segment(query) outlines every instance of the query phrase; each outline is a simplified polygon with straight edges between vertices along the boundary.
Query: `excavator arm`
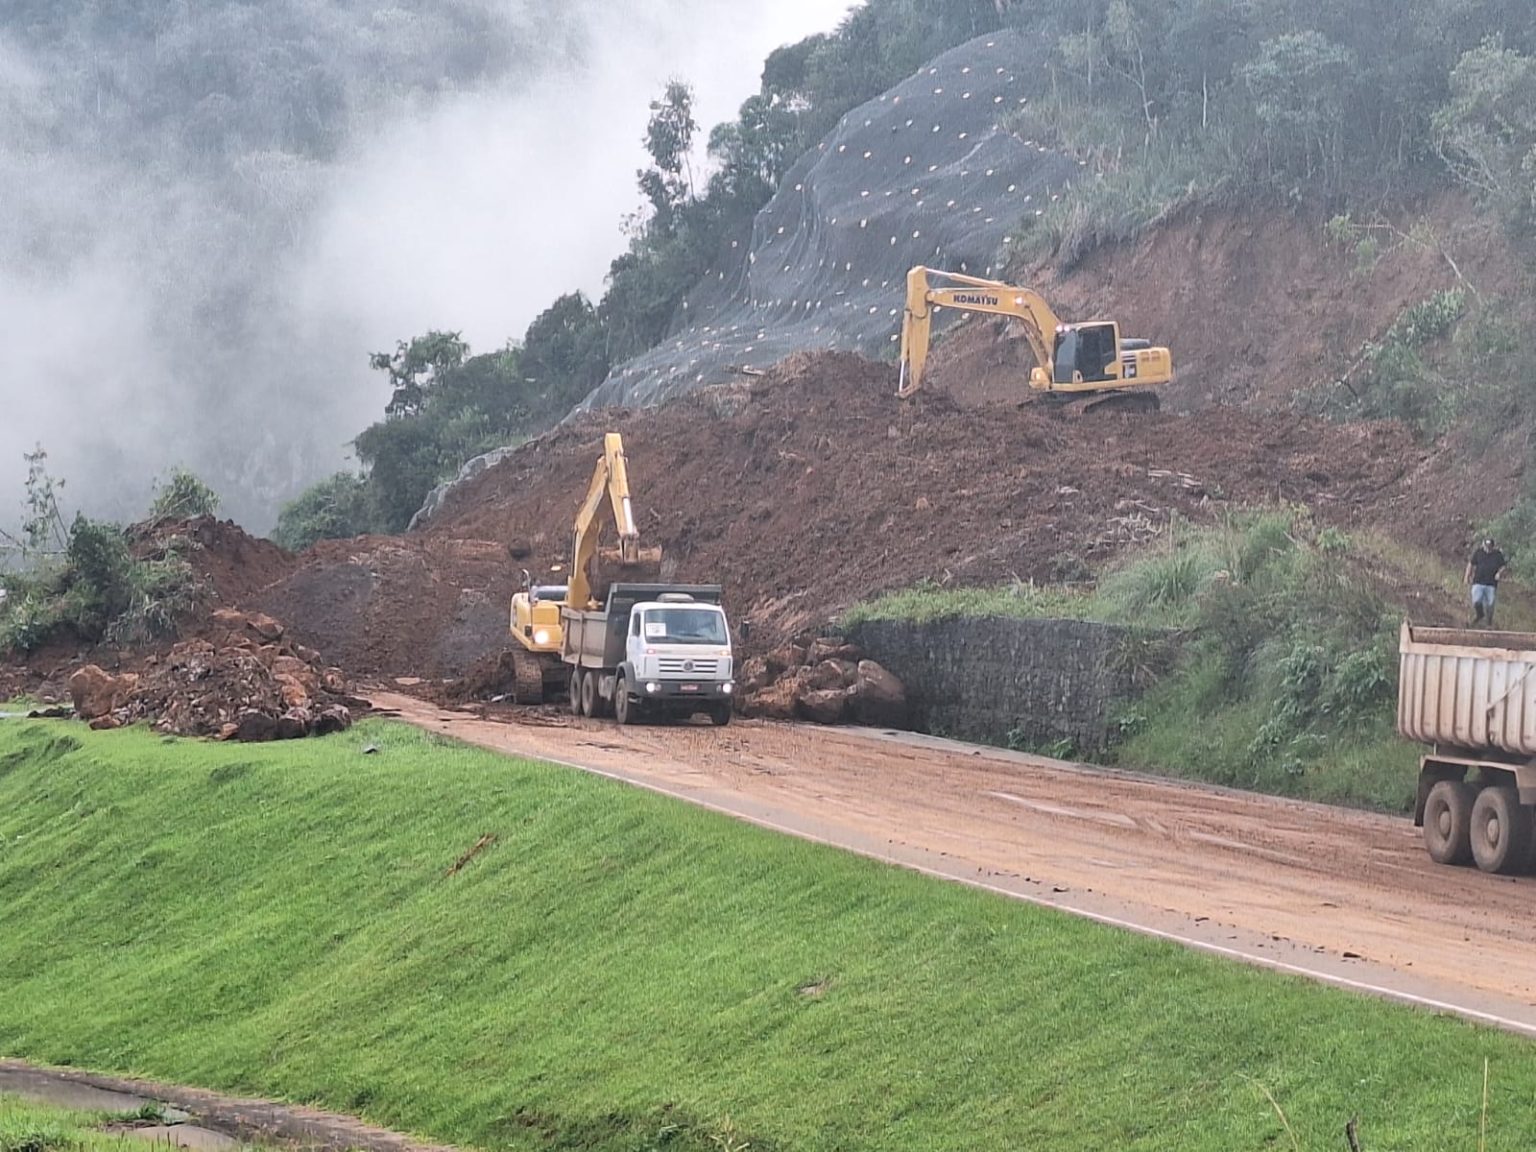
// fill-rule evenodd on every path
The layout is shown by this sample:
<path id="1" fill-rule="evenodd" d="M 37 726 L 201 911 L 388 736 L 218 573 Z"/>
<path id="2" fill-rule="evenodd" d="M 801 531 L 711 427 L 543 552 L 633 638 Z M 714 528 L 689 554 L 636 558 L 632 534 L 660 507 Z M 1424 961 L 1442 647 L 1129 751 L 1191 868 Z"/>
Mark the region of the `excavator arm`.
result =
<path id="1" fill-rule="evenodd" d="M 1060 327 L 1060 321 L 1047 302 L 1034 291 L 962 274 L 938 271 L 919 266 L 909 270 L 901 343 L 899 397 L 906 398 L 921 388 L 930 345 L 932 309 L 940 307 L 1009 316 L 1020 321 L 1038 364 L 1048 368 L 1052 361 L 1051 335 Z M 934 287 L 932 280 L 944 281 L 946 286 Z"/>
<path id="2" fill-rule="evenodd" d="M 571 568 L 566 602 L 576 608 L 598 607 L 588 568 L 597 558 L 602 521 L 599 514 L 605 499 L 611 507 L 618 535 L 617 563 L 624 568 L 633 568 L 645 564 L 660 564 L 660 549 L 641 549 L 634 517 L 622 438 L 616 431 L 605 434 L 603 455 L 597 463 L 586 495 L 578 511 L 574 526 Z"/>

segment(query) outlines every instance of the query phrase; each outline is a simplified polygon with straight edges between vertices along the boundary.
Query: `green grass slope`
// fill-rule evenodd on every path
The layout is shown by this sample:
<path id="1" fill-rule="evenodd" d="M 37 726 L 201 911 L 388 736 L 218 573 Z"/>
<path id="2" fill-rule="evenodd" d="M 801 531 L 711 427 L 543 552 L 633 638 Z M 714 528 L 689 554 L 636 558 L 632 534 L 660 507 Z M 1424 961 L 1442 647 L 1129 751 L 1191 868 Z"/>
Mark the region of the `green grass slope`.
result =
<path id="1" fill-rule="evenodd" d="M 1305 1148 L 1333 1147 L 1355 1113 L 1372 1149 L 1476 1146 L 1484 1059 L 1492 1063 L 1489 1149 L 1530 1148 L 1536 1140 L 1536 1047 L 1518 1039 L 1241 967 L 783 837 L 579 772 L 509 760 L 379 722 L 328 740 L 257 748 L 164 741 L 142 730 L 98 735 L 63 723 L 1 721 L 0 735 L 0 1053 L 312 1102 L 450 1142 L 507 1149 L 1222 1149 L 1291 1145 L 1262 1089 L 1274 1092 Z M 497 838 L 450 876 L 454 865 L 485 835 Z"/>

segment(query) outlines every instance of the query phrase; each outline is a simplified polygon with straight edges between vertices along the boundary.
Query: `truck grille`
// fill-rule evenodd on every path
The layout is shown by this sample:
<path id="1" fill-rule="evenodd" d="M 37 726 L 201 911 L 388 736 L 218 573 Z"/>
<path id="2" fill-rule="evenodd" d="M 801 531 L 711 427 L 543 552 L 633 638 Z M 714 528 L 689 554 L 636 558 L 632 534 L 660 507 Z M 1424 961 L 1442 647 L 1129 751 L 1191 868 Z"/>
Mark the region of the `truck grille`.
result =
<path id="1" fill-rule="evenodd" d="M 661 657 L 658 661 L 659 671 L 662 675 L 685 676 L 704 678 L 713 678 L 717 673 L 719 662 L 715 659 L 671 657 Z"/>

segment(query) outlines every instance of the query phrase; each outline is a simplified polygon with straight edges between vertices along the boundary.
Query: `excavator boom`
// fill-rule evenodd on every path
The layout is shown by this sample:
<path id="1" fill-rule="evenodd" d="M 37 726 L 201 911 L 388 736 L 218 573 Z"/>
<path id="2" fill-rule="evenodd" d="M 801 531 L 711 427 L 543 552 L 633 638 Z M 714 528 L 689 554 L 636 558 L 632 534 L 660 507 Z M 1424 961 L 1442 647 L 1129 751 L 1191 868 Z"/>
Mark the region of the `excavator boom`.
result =
<path id="1" fill-rule="evenodd" d="M 641 549 L 634 517 L 622 437 L 617 431 L 605 434 L 603 456 L 598 462 L 575 520 L 567 603 L 579 609 L 599 606 L 609 580 L 600 574 L 595 583 L 589 570 L 595 562 L 614 562 L 632 579 L 636 568 L 660 567 L 660 548 Z M 600 555 L 601 521 L 599 515 L 605 496 L 611 508 L 618 535 L 618 546 L 615 556 Z"/>
<path id="2" fill-rule="evenodd" d="M 1018 321 L 1037 361 L 1028 381 L 1032 389 L 1050 394 L 1099 396 L 1100 401 L 1136 390 L 1147 407 L 1156 407 L 1156 395 L 1145 390 L 1172 380 L 1171 358 L 1166 348 L 1153 348 L 1148 341 L 1121 339 L 1117 323 L 1105 321 L 1064 324 L 1043 297 L 1031 289 L 965 275 L 938 271 L 919 266 L 909 270 L 901 339 L 901 355 L 898 397 L 908 398 L 922 387 L 930 345 L 933 309 L 946 308 L 1008 316 Z"/>

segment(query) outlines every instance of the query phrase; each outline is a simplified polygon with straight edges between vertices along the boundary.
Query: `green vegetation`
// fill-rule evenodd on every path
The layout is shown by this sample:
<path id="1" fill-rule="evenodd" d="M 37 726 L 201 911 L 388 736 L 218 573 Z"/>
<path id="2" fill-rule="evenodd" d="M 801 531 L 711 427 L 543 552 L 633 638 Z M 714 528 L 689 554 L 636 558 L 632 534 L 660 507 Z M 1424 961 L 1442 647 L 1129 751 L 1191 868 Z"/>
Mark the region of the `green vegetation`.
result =
<path id="1" fill-rule="evenodd" d="M 185 554 L 190 543 L 176 536 L 133 544 L 122 527 L 76 515 L 67 526 L 58 498 L 66 484 L 49 476 L 42 447 L 27 455 L 26 517 L 20 537 L 3 536 L 4 552 L 20 567 L 0 574 L 0 653 L 29 652 L 57 639 L 135 643 L 173 632 L 178 618 L 195 608 L 203 590 Z M 180 471 L 156 503 L 157 512 L 172 499 L 217 507 L 217 496 L 192 475 Z"/>
<path id="2" fill-rule="evenodd" d="M 86 1112 L 47 1105 L 0 1093 L 0 1152 L 144 1152 L 146 1142 L 118 1133 L 103 1131 L 103 1126 L 110 1123 L 132 1123 L 138 1121 L 157 1121 L 161 1115 L 153 1104 L 129 1114 Z"/>
<path id="3" fill-rule="evenodd" d="M 220 497 L 205 483 L 185 468 L 175 468 L 165 484 L 156 486 L 156 493 L 150 512 L 151 520 L 186 519 L 216 515 L 220 505 Z"/>
<path id="4" fill-rule="evenodd" d="M 1238 515 L 1213 528 L 1175 524 L 1166 542 L 1121 564 L 1087 591 L 1019 586 L 998 590 L 916 588 L 853 609 L 846 621 L 875 618 L 927 620 L 962 615 L 1084 619 L 1183 633 L 1182 654 L 1172 671 L 1158 676 L 1143 698 L 1117 717 L 1121 740 L 1107 755 L 1117 765 L 1263 791 L 1403 811 L 1412 802 L 1418 751 L 1393 735 L 1398 617 L 1383 589 L 1403 561 L 1387 542 L 1317 527 L 1303 511 Z M 1452 574 L 1437 571 L 1433 583 L 1447 585 Z"/>
<path id="5" fill-rule="evenodd" d="M 1531 156 L 1536 147 L 1536 18 L 1521 0 L 1363 0 L 1259 5 L 1188 0 L 1059 0 L 1042 5 L 1013 5 L 1016 19 L 1053 50 L 1037 97 L 1014 117 L 1015 129 L 1088 160 L 1093 177 L 1038 217 L 1026 217 L 1021 252 L 1070 267 L 1100 243 L 1129 237 L 1183 204 L 1235 197 L 1295 204 L 1377 203 L 1409 191 L 1457 180 L 1517 224 L 1529 220 L 1533 201 Z"/>
<path id="6" fill-rule="evenodd" d="M 1523 1149 L 1536 1139 L 1536 1048 L 1517 1038 L 1249 969 L 787 838 L 580 772 L 508 760 L 376 720 L 345 736 L 278 746 L 166 743 L 142 729 L 103 735 L 58 722 L 0 722 L 0 971 L 0 1050 L 37 1060 L 113 1069 L 329 1106 L 445 1141 L 509 1149 L 1074 1148 L 1215 1150 L 1290 1145 L 1264 1091 L 1272 1091 L 1304 1147 L 1331 1147 L 1353 1114 L 1368 1148 L 1471 1147 L 1477 1138 L 1484 1059 L 1492 1061 L 1488 1148 Z"/>

